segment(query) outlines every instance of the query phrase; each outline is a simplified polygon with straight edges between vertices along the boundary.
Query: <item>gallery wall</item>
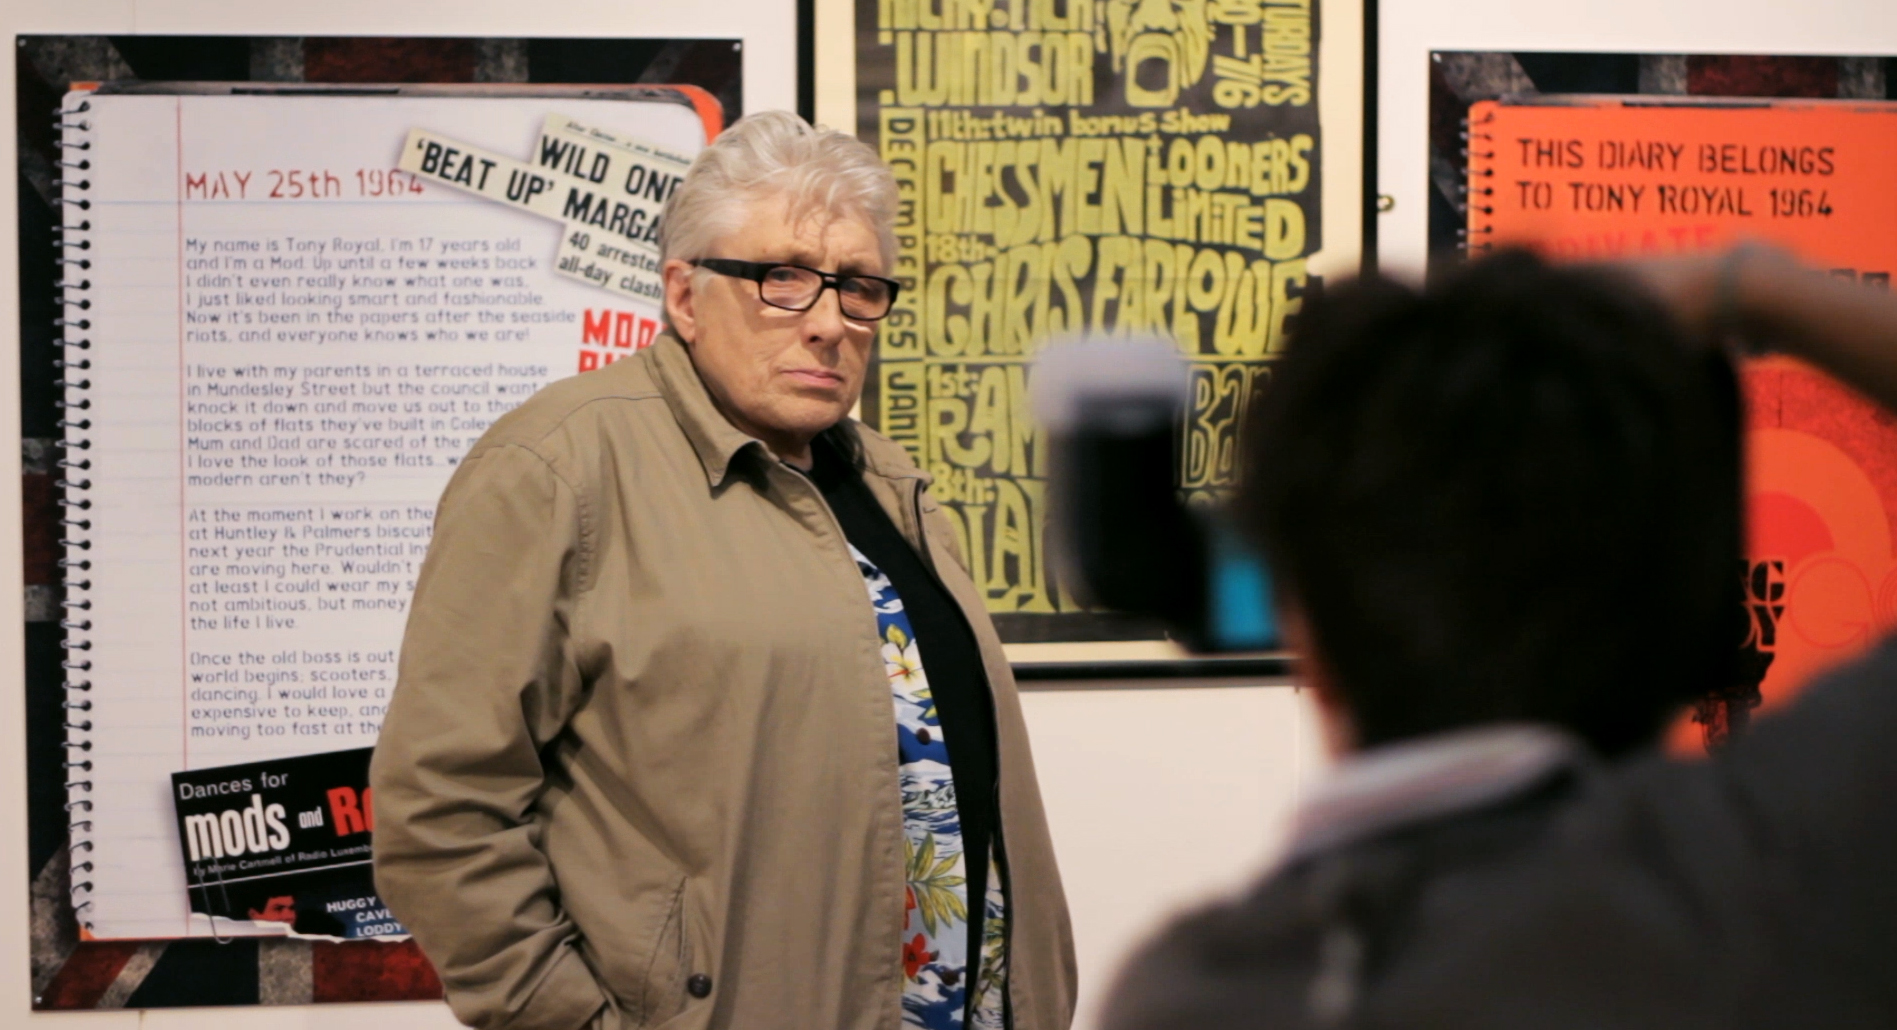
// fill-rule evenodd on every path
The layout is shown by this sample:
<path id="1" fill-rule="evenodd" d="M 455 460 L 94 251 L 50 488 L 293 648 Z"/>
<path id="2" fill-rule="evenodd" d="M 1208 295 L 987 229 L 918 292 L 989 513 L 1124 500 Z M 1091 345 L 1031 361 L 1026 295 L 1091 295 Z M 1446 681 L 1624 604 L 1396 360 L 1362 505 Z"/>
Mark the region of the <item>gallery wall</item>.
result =
<path id="1" fill-rule="evenodd" d="M 1051 823 L 1073 907 L 1083 979 L 1081 1026 L 1092 1026 L 1105 985 L 1128 949 L 1170 909 L 1242 881 L 1267 862 L 1296 798 L 1322 766 L 1307 700 L 1288 684 L 1164 686 L 1095 683 L 1030 694 L 1025 700 Z M 1587 4 L 1529 5 L 1500 0 L 1381 0 L 1380 191 L 1395 201 L 1378 225 L 1384 262 L 1400 269 L 1421 267 L 1425 237 L 1426 65 L 1430 49 L 1584 49 L 1661 52 L 1897 53 L 1897 6 L 1847 0 L 1593 0 Z M 786 0 L 708 0 L 691 4 L 612 0 L 517 5 L 488 0 L 392 4 L 337 0 L 317 6 L 128 0 L 10 0 L 0 11 L 3 32 L 162 33 L 730 36 L 756 41 L 745 57 L 746 109 L 795 106 L 795 70 L 786 40 L 794 33 L 794 7 Z M 179 1010 L 26 1016 L 29 1004 L 23 774 L 18 757 L 0 764 L 0 1023 L 68 1028 L 249 1027 L 284 1030 L 348 1021 L 361 1029 L 453 1027 L 445 1008 L 430 1004 L 236 1010 Z M 821 0 L 819 27 L 819 116 L 837 125 L 851 122 L 839 109 L 852 90 L 834 42 L 848 33 L 848 0 Z M 21 643 L 11 627 L 0 642 L 0 753 L 22 753 Z M 0 453 L 17 460 L 17 389 L 12 363 L 0 362 Z M 0 504 L 0 569 L 19 580 L 19 504 Z M 0 247 L 0 326 L 17 325 L 15 251 Z M 17 593 L 0 597 L 0 623 L 20 625 Z M 0 236 L 12 239 L 14 208 L 0 204 Z M 13 161 L 11 133 L 0 144 L 0 161 Z M 10 91 L 14 76 L 9 52 L 0 79 Z"/>

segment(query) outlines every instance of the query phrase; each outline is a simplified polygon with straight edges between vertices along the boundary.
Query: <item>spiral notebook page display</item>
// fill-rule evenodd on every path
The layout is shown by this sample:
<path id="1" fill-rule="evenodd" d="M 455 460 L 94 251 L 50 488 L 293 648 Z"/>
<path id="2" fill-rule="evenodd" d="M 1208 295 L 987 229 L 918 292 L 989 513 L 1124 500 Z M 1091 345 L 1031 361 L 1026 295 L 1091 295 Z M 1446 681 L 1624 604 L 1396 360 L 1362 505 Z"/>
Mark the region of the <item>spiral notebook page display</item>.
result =
<path id="1" fill-rule="evenodd" d="M 610 213 L 615 172 L 639 140 L 678 168 L 703 145 L 708 125 L 678 94 L 619 100 L 579 95 L 332 94 L 109 90 L 71 92 L 60 113 L 63 171 L 65 478 L 70 801 L 78 917 L 96 937 L 172 937 L 214 930 L 189 907 L 171 775 L 180 772 L 372 746 L 393 678 L 409 592 L 427 546 L 435 501 L 460 457 L 486 426 L 545 383 L 629 354 L 651 339 L 660 312 L 629 276 L 593 272 L 592 239 L 617 241 L 619 255 L 650 244 Z M 438 160 L 428 169 L 402 152 L 414 132 L 512 159 L 514 175 L 539 175 L 566 199 L 549 214 L 512 205 L 497 171 L 491 196 Z M 236 881 L 264 866 L 253 854 L 227 855 L 219 874 Z M 272 931 L 262 923 L 214 927 L 219 934 Z"/>

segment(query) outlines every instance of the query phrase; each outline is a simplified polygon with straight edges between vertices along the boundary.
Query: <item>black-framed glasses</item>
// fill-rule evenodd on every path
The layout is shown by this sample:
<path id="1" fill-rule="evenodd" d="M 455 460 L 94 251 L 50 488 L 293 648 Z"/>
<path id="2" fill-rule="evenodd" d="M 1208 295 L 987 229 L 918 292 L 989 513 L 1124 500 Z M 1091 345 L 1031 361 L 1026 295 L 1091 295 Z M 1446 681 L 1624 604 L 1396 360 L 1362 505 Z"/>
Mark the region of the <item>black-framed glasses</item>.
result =
<path id="1" fill-rule="evenodd" d="M 719 274 L 756 282 L 762 302 L 781 309 L 802 312 L 814 307 L 825 289 L 833 289 L 837 292 L 842 313 L 849 318 L 861 321 L 876 321 L 888 316 L 901 285 L 893 280 L 871 275 L 828 273 L 796 264 L 759 262 L 717 258 L 701 258 L 690 263 Z"/>

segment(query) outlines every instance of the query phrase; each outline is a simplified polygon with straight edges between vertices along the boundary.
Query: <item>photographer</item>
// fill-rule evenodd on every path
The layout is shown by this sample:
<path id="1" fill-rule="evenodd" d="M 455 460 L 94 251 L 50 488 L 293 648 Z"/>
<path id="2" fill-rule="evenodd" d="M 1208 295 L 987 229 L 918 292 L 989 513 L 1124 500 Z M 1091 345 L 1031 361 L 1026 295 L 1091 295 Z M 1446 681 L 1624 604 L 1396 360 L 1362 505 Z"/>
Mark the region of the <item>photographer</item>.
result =
<path id="1" fill-rule="evenodd" d="M 1833 678 L 1717 762 L 1619 761 L 1650 746 L 1679 705 L 1732 675 L 1739 498 L 1737 404 L 1729 366 L 1703 339 L 1740 337 L 1787 349 L 1897 407 L 1897 307 L 1889 298 L 1808 275 L 1770 252 L 1744 250 L 1623 271 L 1550 268 L 1521 253 L 1496 256 L 1420 294 L 1376 280 L 1344 287 L 1313 308 L 1253 422 L 1243 509 L 1279 573 L 1288 631 L 1342 761 L 1302 808 L 1285 862 L 1248 895 L 1181 920 L 1129 967 L 1110 1006 L 1109 1027 L 1891 1025 L 1897 1006 L 1884 939 L 1897 924 L 1897 823 L 1885 800 L 1897 782 L 1893 649 Z"/>

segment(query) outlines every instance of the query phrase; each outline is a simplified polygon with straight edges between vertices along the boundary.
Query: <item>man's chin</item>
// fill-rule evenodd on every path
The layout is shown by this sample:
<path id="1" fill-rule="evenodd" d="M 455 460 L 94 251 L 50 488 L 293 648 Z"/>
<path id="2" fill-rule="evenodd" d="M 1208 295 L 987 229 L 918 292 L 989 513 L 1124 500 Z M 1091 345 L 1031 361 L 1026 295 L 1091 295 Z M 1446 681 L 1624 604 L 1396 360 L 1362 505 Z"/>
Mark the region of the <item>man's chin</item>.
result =
<path id="1" fill-rule="evenodd" d="M 832 390 L 800 389 L 780 394 L 774 411 L 782 425 L 790 426 L 826 428 L 846 416 L 856 400 L 854 394 L 841 387 Z"/>
<path id="2" fill-rule="evenodd" d="M 781 431 L 803 437 L 812 437 L 847 417 L 850 405 L 837 403 L 807 403 L 786 404 L 776 412 L 773 422 Z"/>

